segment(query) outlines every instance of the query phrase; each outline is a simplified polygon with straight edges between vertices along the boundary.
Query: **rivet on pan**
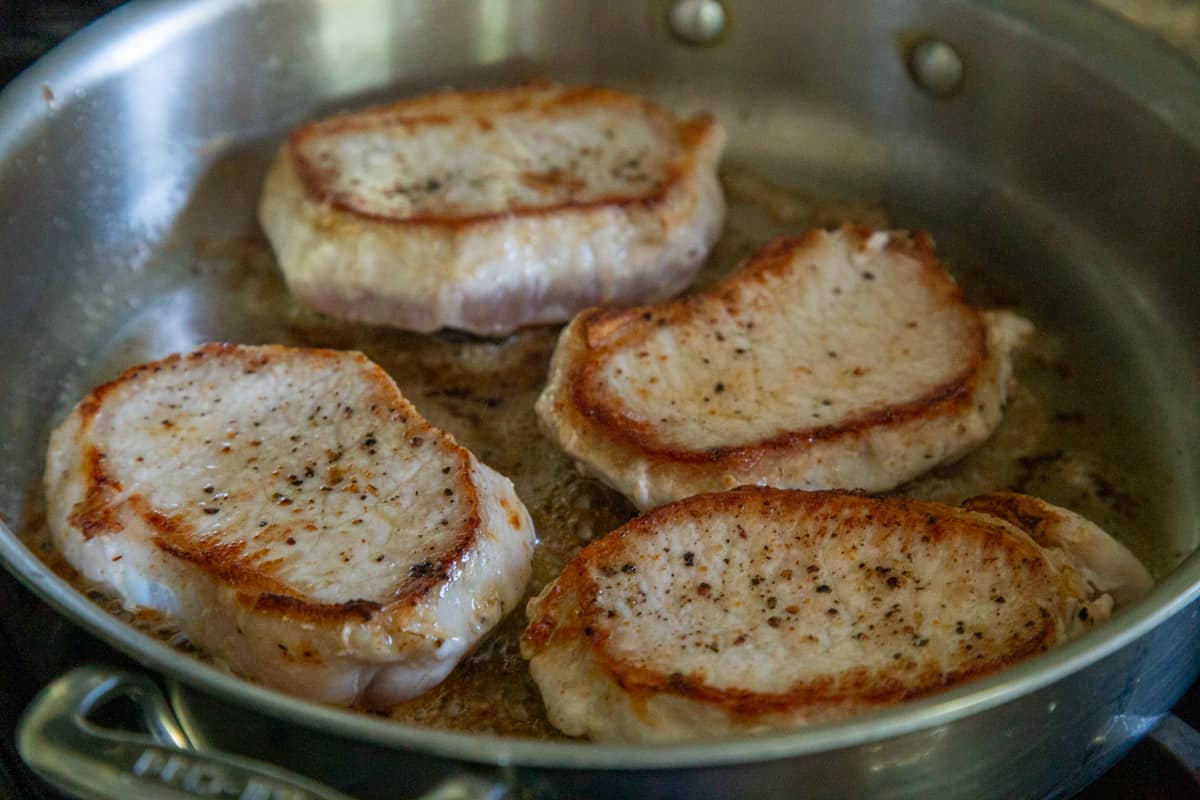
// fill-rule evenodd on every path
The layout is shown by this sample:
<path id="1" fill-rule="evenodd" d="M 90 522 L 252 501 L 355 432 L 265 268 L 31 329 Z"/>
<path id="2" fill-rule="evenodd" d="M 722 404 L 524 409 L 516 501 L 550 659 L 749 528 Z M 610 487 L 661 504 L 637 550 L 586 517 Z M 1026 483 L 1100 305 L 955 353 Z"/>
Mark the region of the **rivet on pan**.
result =
<path id="1" fill-rule="evenodd" d="M 689 44 L 704 45 L 713 43 L 720 37 L 726 27 L 727 19 L 726 9 L 720 0 L 674 0 L 668 15 L 669 26 L 677 38 Z"/>
<path id="2" fill-rule="evenodd" d="M 951 97 L 962 85 L 964 74 L 964 63 L 957 51 L 949 43 L 936 39 L 923 39 L 914 45 L 908 53 L 908 68 L 913 79 L 923 90 L 940 97 Z"/>

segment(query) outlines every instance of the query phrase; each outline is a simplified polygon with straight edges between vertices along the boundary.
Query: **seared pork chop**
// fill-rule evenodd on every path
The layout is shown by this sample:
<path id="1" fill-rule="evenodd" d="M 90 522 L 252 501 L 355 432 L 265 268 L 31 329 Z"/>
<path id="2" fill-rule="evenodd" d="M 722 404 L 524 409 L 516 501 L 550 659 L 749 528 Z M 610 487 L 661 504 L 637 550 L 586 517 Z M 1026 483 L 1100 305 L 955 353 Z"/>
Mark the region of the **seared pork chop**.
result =
<path id="1" fill-rule="evenodd" d="M 1007 312 L 981 312 L 965 302 L 955 284 L 935 258 L 930 237 L 847 227 L 835 232 L 812 230 L 800 238 L 775 240 L 761 248 L 738 271 L 708 291 L 666 303 L 624 310 L 582 312 L 563 331 L 552 361 L 548 385 L 536 406 L 544 428 L 581 466 L 621 492 L 643 509 L 694 494 L 752 484 L 790 488 L 888 490 L 981 444 L 1001 420 L 1011 370 L 1010 351 L 1031 329 L 1027 321 Z"/>
<path id="2" fill-rule="evenodd" d="M 1136 575 L 1123 599 L 1131 601 L 1149 586 L 1149 576 L 1130 553 L 1093 526 L 1087 538 L 1103 538 L 1103 546 L 1075 549 L 1076 538 L 1057 529 L 1083 520 L 1030 497 L 1014 502 L 1035 504 L 1044 546 L 1022 529 L 1027 517 L 982 513 L 996 501 L 1009 508 L 1014 496 L 977 498 L 961 508 L 900 498 L 878 499 L 841 492 L 807 492 L 747 487 L 728 492 L 696 496 L 646 513 L 583 550 L 526 609 L 530 621 L 521 645 L 552 722 L 564 732 L 604 741 L 668 741 L 782 729 L 846 717 L 937 692 L 1026 659 L 1083 632 L 1109 616 L 1113 599 L 1090 580 L 1091 573 Z"/>
<path id="3" fill-rule="evenodd" d="M 295 131 L 283 145 L 267 178 L 260 206 L 260 220 L 275 249 L 288 286 L 302 302 L 334 316 L 420 331 L 449 327 L 486 335 L 506 334 L 522 326 L 565 321 L 582 308 L 659 300 L 679 292 L 691 281 L 720 232 L 725 204 L 715 170 L 725 141 L 721 127 L 707 114 L 682 120 L 641 99 L 607 89 L 537 82 L 513 88 L 435 94 L 312 123 Z"/>
<path id="4" fill-rule="evenodd" d="M 45 477 L 51 534 L 67 561 L 84 576 L 109 588 L 131 609 L 153 609 L 176 621 L 190 641 L 253 680 L 321 702 L 386 707 L 440 682 L 475 642 L 519 602 L 528 580 L 534 540 L 532 522 L 509 482 L 422 418 L 383 371 L 360 354 L 276 346 L 248 347 L 215 344 L 134 368 L 90 393 L 51 436 Z"/>

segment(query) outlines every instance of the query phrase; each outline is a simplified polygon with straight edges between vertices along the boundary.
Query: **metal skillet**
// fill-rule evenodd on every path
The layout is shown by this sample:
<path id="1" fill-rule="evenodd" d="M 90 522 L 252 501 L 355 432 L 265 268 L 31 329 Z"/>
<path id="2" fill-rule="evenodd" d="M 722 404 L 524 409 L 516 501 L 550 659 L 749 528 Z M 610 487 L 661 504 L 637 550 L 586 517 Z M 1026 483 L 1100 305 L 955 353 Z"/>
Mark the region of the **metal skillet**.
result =
<path id="1" fill-rule="evenodd" d="M 208 748 L 231 749 L 286 765 L 365 798 L 422 792 L 457 774 L 478 777 L 441 786 L 442 796 L 527 795 L 577 797 L 1057 797 L 1069 795 L 1102 772 L 1158 720 L 1200 672 L 1200 325 L 1200 72 L 1153 40 L 1088 6 L 1037 0 L 759 3 L 629 2 L 458 2 L 361 0 L 179 0 L 134 3 L 65 44 L 0 95 L 0 215 L 1 271 L 0 556 L 9 570 L 60 611 L 170 679 L 175 720 L 143 681 L 95 672 L 72 673 L 49 687 L 24 721 L 20 745 L 32 764 L 66 788 L 89 796 L 319 797 L 316 785 L 289 785 L 279 772 L 248 778 L 245 761 L 215 760 Z M 766 738 L 635 749 L 439 730 L 314 705 L 249 684 L 128 625 L 87 598 L 44 563 L 19 534 L 37 521 L 36 487 L 47 431 L 85 388 L 127 364 L 213 338 L 359 346 L 396 353 L 405 337 L 351 333 L 310 320 L 292 306 L 253 252 L 253 208 L 271 148 L 286 128 L 318 113 L 440 86 L 508 83 L 535 75 L 606 83 L 644 92 L 677 109 L 711 109 L 731 130 L 730 160 L 777 184 L 880 205 L 898 225 L 932 229 L 964 286 L 991 285 L 987 299 L 1013 301 L 1067 349 L 1063 361 L 1078 373 L 1072 398 L 1087 402 L 1090 427 L 1053 434 L 1102 463 L 1138 510 L 1110 521 L 1160 579 L 1152 595 L 1082 639 L 987 680 L 872 716 Z M 143 700 L 157 743 L 98 730 L 83 721 L 85 710 L 121 692 Z"/>

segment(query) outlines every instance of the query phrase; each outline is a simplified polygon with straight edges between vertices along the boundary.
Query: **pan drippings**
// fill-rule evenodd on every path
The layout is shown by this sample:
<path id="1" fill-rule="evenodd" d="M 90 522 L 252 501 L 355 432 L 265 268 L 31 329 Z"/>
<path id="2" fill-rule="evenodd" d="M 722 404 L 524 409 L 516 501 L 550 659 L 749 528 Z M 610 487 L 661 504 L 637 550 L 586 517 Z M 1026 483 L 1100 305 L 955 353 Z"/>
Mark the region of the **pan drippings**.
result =
<path id="1" fill-rule="evenodd" d="M 579 476 L 570 461 L 540 433 L 533 410 L 559 330 L 536 328 L 497 341 L 449 333 L 425 336 L 334 321 L 299 307 L 288 295 L 263 236 L 255 233 L 233 242 L 194 243 L 193 267 L 181 274 L 193 339 L 178 343 L 163 336 L 164 323 L 179 314 L 179 292 L 165 294 L 129 322 L 101 358 L 66 384 L 60 416 L 89 389 L 125 366 L 209 339 L 359 349 L 393 375 L 404 395 L 434 424 L 448 431 L 486 463 L 511 478 L 533 518 L 539 537 L 529 595 L 539 591 L 581 547 L 632 517 L 634 510 L 621 495 Z M 1041 324 L 1031 344 L 1016 358 L 1016 385 L 999 431 L 979 450 L 904 487 L 897 493 L 955 503 L 973 494 L 1008 489 L 1036 495 L 1085 515 L 1128 545 L 1156 576 L 1163 574 L 1182 556 L 1152 545 L 1164 523 L 1155 488 L 1165 485 L 1165 468 L 1136 429 L 1133 415 L 1093 388 L 1105 378 L 1083 332 L 1051 330 Z M 561 737 L 549 724 L 518 647 L 525 613 L 514 611 L 439 687 L 394 709 L 393 719 L 436 728 L 546 738 Z M 725 234 L 695 286 L 708 286 L 767 238 L 849 220 L 881 228 L 891 222 L 883 209 L 870 205 L 816 200 L 781 189 L 747 171 L 726 168 L 722 176 L 730 205 Z M 75 577 L 76 584 L 111 611 L 149 633 L 188 649 L 186 641 L 160 618 L 121 611 L 115 601 Z M 72 574 L 48 546 L 39 487 L 32 487 L 24 537 L 56 570 Z M 965 293 L 983 307 L 998 304 L 985 275 L 976 283 L 974 269 Z M 954 253 L 943 254 L 955 274 Z"/>

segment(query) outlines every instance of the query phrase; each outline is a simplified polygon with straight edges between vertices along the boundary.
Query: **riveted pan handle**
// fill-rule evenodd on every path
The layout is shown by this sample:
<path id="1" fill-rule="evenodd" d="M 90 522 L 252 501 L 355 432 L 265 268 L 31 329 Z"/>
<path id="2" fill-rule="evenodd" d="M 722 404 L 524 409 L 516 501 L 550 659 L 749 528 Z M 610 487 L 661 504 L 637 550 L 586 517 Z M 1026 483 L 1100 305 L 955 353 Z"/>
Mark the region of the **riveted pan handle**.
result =
<path id="1" fill-rule="evenodd" d="M 25 762 L 54 787 L 85 800 L 181 800 L 185 798 L 235 798 L 239 800 L 353 800 L 348 796 L 302 776 L 259 761 L 223 753 L 200 751 L 193 747 L 156 684 L 147 677 L 102 667 L 80 667 L 62 676 L 41 691 L 23 715 L 17 734 L 17 748 Z M 473 776 L 459 776 L 440 785 L 421 800 L 497 800 L 505 793 L 502 786 Z M 148 735 L 102 727 L 89 719 L 96 710 L 110 701 L 122 697 L 133 701 L 142 712 Z"/>

